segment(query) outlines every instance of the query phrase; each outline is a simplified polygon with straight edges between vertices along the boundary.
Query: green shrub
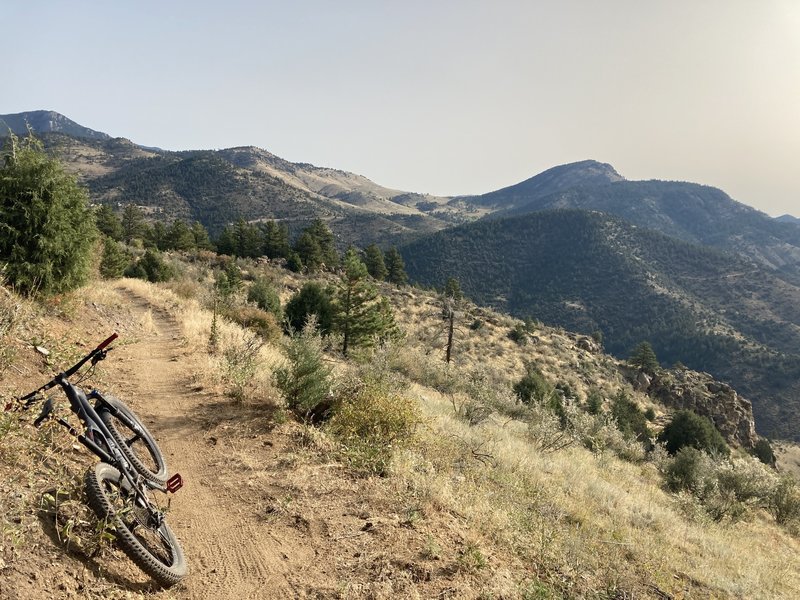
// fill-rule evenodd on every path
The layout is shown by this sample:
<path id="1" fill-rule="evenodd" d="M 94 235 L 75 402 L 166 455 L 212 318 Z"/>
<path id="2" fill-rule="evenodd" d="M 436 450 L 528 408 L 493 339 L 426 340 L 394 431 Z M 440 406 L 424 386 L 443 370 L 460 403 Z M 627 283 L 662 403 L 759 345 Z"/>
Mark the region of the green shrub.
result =
<path id="1" fill-rule="evenodd" d="M 700 499 L 707 497 L 713 487 L 709 474 L 712 468 L 710 458 L 703 452 L 692 447 L 684 447 L 679 450 L 671 461 L 667 463 L 664 473 L 666 486 L 673 492 L 688 491 Z"/>
<path id="2" fill-rule="evenodd" d="M 329 415 L 332 405 L 330 396 L 332 383 L 331 368 L 325 364 L 321 339 L 317 330 L 313 317 L 300 333 L 293 335 L 284 348 L 288 364 L 275 370 L 275 381 L 289 408 L 299 416 L 311 422 L 316 422 L 326 419 Z"/>
<path id="3" fill-rule="evenodd" d="M 415 401 L 394 391 L 380 379 L 351 377 L 337 391 L 337 401 L 334 413 L 325 427 L 329 434 L 341 444 L 343 455 L 357 474 L 386 476 L 394 452 L 410 444 L 420 421 L 420 415 Z"/>
<path id="4" fill-rule="evenodd" d="M 644 414 L 636 403 L 632 400 L 623 392 L 619 392 L 612 402 L 611 413 L 617 424 L 618 429 L 625 435 L 643 442 L 647 442 L 651 436 L 648 426 L 648 421 Z"/>
<path id="5" fill-rule="evenodd" d="M 787 476 L 781 479 L 775 488 L 769 500 L 769 508 L 777 523 L 784 525 L 800 520 L 800 490 L 795 480 Z"/>
<path id="6" fill-rule="evenodd" d="M 510 330 L 507 337 L 520 346 L 524 346 L 527 345 L 528 339 L 529 337 L 527 329 L 524 324 L 519 323 Z"/>
<path id="7" fill-rule="evenodd" d="M 165 262 L 162 254 L 156 250 L 148 249 L 140 259 L 128 267 L 124 273 L 127 277 L 131 277 L 145 279 L 154 283 L 167 281 L 173 278 L 175 274 L 171 266 Z"/>
<path id="8" fill-rule="evenodd" d="M 333 330 L 334 309 L 331 294 L 321 284 L 314 282 L 307 282 L 289 301 L 285 309 L 285 315 L 289 328 L 294 331 L 302 331 L 312 314 L 322 336 L 327 335 Z"/>
<path id="9" fill-rule="evenodd" d="M 281 329 L 277 323 L 273 314 L 252 306 L 238 306 L 225 309 L 223 314 L 229 319 L 237 323 L 243 327 L 251 330 L 259 335 L 263 340 L 270 341 L 276 341 L 280 339 L 282 335 Z"/>
<path id="10" fill-rule="evenodd" d="M 262 310 L 273 314 L 276 320 L 280 322 L 283 317 L 280 299 L 276 290 L 265 278 L 257 278 L 249 288 L 247 296 L 247 300 L 257 305 Z"/>
<path id="11" fill-rule="evenodd" d="M 724 439 L 710 420 L 706 417 L 701 416 L 687 410 L 676 412 L 671 421 L 658 436 L 658 440 L 664 443 L 668 452 L 674 454 L 684 447 L 688 446 L 711 453 L 717 453 L 728 455 L 730 451 Z"/>
<path id="12" fill-rule="evenodd" d="M 751 452 L 751 454 L 760 460 L 764 464 L 774 467 L 776 464 L 776 457 L 769 441 L 765 438 L 759 438 Z"/>
<path id="13" fill-rule="evenodd" d="M 547 381 L 541 371 L 532 365 L 529 365 L 524 376 L 513 385 L 513 390 L 520 402 L 524 404 L 541 403 L 549 399 L 553 393 L 553 388 Z"/>

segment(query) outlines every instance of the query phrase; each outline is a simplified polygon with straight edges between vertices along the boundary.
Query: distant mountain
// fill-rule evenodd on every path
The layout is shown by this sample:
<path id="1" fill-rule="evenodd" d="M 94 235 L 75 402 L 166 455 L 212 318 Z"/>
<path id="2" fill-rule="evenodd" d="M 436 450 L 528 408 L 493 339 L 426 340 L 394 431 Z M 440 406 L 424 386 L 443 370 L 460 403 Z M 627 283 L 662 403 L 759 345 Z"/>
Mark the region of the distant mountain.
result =
<path id="1" fill-rule="evenodd" d="M 798 218 L 788 214 L 785 214 L 775 218 L 776 221 L 780 222 L 791 223 L 800 225 L 800 218 Z"/>
<path id="2" fill-rule="evenodd" d="M 525 185 L 550 172 L 541 175 L 506 190 L 516 190 L 511 206 L 493 213 L 486 218 L 501 218 L 521 215 L 537 211 L 559 209 L 577 209 L 599 211 L 618 216 L 633 224 L 655 230 L 683 240 L 733 251 L 750 257 L 774 269 L 785 269 L 800 277 L 800 229 L 789 223 L 778 221 L 761 212 L 734 200 L 717 188 L 692 183 L 659 181 L 603 181 L 603 177 L 585 177 L 582 183 L 567 189 L 560 189 L 546 195 Z M 611 179 L 616 172 L 606 165 L 591 163 L 593 171 L 604 173 L 606 179 Z M 480 203 L 486 198 L 509 198 L 508 192 L 502 190 L 478 197 L 474 201 Z M 569 172 L 585 162 L 563 167 Z"/>
<path id="3" fill-rule="evenodd" d="M 224 226 L 240 218 L 250 221 L 279 218 L 296 231 L 318 216 L 328 221 L 343 247 L 352 243 L 364 246 L 377 239 L 389 243 L 438 230 L 460 220 L 459 211 L 447 206 L 449 199 L 385 188 L 360 175 L 303 163 L 292 163 L 259 148 L 244 147 L 215 151 L 170 152 L 137 145 L 123 138 L 114 138 L 79 125 L 57 113 L 36 111 L 2 116 L 13 131 L 27 131 L 26 122 L 88 187 L 92 201 L 116 206 L 131 203 L 146 207 L 152 218 L 168 221 L 177 218 L 200 221 L 214 234 Z"/>
<path id="4" fill-rule="evenodd" d="M 97 140 L 109 140 L 112 136 L 82 126 L 55 111 L 37 110 L 13 114 L 0 115 L 0 129 L 3 135 L 9 129 L 17 135 L 23 135 L 27 133 L 29 126 L 36 134 L 51 133 L 61 133 L 76 137 Z"/>
<path id="5" fill-rule="evenodd" d="M 513 209 L 526 211 L 530 204 L 542 198 L 577 187 L 595 187 L 625 180 L 611 165 L 591 160 L 586 160 L 554 167 L 520 183 L 478 196 L 462 198 L 466 203 L 478 206 L 491 208 L 499 211 Z M 529 210 L 538 210 L 534 206 Z"/>
<path id="6" fill-rule="evenodd" d="M 667 236 L 602 213 L 574 210 L 541 211 L 505 219 L 483 220 L 433 234 L 401 248 L 409 275 L 415 282 L 440 287 L 450 275 L 459 279 L 465 293 L 476 302 L 585 333 L 603 332 L 607 351 L 626 358 L 638 341 L 650 340 L 660 359 L 669 365 L 679 360 L 694 370 L 706 371 L 729 382 L 754 403 L 757 425 L 763 434 L 800 439 L 800 286 L 792 285 L 754 261 Z"/>

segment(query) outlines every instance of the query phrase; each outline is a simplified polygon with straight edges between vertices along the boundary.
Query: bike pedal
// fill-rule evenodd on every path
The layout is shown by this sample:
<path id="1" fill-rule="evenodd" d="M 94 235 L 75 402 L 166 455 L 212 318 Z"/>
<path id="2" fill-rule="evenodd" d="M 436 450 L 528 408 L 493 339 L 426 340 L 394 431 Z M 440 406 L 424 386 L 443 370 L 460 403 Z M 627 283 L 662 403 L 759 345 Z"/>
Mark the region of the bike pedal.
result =
<path id="1" fill-rule="evenodd" d="M 166 488 L 169 493 L 175 493 L 183 486 L 183 482 L 182 478 L 180 474 L 176 473 L 166 481 Z"/>

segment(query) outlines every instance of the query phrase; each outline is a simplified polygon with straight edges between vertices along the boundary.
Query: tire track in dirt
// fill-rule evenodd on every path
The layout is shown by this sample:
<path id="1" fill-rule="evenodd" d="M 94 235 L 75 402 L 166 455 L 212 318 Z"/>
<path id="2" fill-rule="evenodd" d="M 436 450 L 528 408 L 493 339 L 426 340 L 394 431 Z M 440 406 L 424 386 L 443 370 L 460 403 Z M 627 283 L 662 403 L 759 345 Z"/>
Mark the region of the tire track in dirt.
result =
<path id="1" fill-rule="evenodd" d="M 210 451 L 200 411 L 203 396 L 189 390 L 188 357 L 183 347 L 180 325 L 174 318 L 129 290 L 118 288 L 119 292 L 139 317 L 151 311 L 155 334 L 145 334 L 135 343 L 119 347 L 116 353 L 124 365 L 119 369 L 126 377 L 125 398 L 153 432 L 165 455 L 170 473 L 180 472 L 184 480 L 184 488 L 173 496 L 168 521 L 182 544 L 189 567 L 189 577 L 171 592 L 174 597 L 200 600 L 209 599 L 290 598 L 304 595 L 290 582 L 293 572 L 306 561 L 314 561 L 313 551 L 276 536 L 255 514 L 256 506 L 226 492 L 214 483 L 220 464 Z"/>

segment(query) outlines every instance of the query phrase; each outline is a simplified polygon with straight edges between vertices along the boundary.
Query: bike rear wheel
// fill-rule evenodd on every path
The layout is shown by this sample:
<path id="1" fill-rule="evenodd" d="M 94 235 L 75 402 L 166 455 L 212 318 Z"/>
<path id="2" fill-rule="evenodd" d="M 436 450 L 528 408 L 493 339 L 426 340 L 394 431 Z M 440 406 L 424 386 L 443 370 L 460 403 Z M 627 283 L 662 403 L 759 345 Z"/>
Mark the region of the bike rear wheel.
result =
<path id="1" fill-rule="evenodd" d="M 167 524 L 161 519 L 157 518 L 158 513 L 152 510 L 140 500 L 137 502 L 136 495 L 117 469 L 105 463 L 99 463 L 87 471 L 85 482 L 89 505 L 98 517 L 113 527 L 116 541 L 128 557 L 141 569 L 164 587 L 172 586 L 184 578 L 187 572 L 186 562 L 179 542 Z"/>
<path id="2" fill-rule="evenodd" d="M 147 479 L 160 485 L 164 484 L 168 477 L 167 465 L 160 449 L 153 436 L 131 409 L 120 400 L 110 395 L 103 395 L 102 400 L 98 401 L 98 414 L 107 427 L 118 446 L 133 467 Z M 117 414 L 113 414 L 113 410 L 117 410 Z"/>

